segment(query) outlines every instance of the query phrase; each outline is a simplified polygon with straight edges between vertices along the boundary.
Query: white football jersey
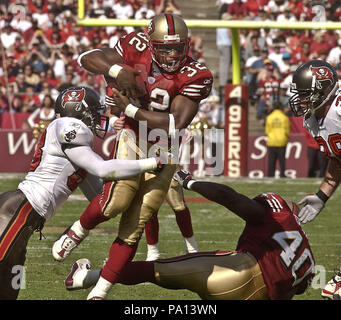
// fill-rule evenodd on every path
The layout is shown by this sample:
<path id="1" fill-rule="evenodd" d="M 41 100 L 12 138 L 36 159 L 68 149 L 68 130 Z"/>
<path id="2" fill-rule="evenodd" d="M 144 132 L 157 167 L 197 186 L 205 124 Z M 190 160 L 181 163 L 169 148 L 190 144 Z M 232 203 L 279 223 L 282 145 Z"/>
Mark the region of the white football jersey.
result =
<path id="1" fill-rule="evenodd" d="M 336 96 L 327 114 L 324 118 L 317 119 L 314 115 L 304 120 L 304 126 L 310 133 L 314 138 L 320 146 L 320 150 L 329 158 L 334 157 L 341 161 L 341 91 L 339 91 Z"/>
<path id="2" fill-rule="evenodd" d="M 48 126 L 41 136 L 36 148 L 34 156 L 28 173 L 23 181 L 19 184 L 18 188 L 24 193 L 34 209 L 48 221 L 54 215 L 56 211 L 67 199 L 82 181 L 86 175 L 86 171 L 71 163 L 63 151 L 64 145 L 86 146 L 93 147 L 93 132 L 81 121 L 75 118 L 63 117 L 55 120 Z"/>

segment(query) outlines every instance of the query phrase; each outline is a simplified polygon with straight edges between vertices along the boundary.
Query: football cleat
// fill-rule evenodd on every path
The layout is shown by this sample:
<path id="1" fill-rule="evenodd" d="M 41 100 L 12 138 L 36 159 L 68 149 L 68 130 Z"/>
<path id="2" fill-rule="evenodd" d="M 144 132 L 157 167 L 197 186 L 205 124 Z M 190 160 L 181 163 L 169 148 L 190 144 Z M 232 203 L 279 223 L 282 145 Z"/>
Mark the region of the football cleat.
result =
<path id="1" fill-rule="evenodd" d="M 321 296 L 324 298 L 326 298 L 332 300 L 340 300 L 341 290 L 341 271 L 336 275 L 329 281 L 327 283 L 323 289 L 322 290 Z"/>
<path id="2" fill-rule="evenodd" d="M 59 261 L 63 261 L 64 260 L 71 254 L 72 250 L 76 248 L 82 241 L 86 236 L 86 234 L 84 237 L 80 237 L 73 231 L 71 227 L 54 243 L 54 244 L 52 248 L 52 254 L 55 260 Z"/>
<path id="3" fill-rule="evenodd" d="M 103 298 L 98 296 L 95 296 L 93 297 L 86 300 L 106 300 Z"/>
<path id="4" fill-rule="evenodd" d="M 71 272 L 70 272 L 65 280 L 65 286 L 67 290 L 76 290 L 89 288 L 86 286 L 84 286 L 84 281 L 88 272 L 91 268 L 91 263 L 88 259 L 84 258 L 76 261 L 71 268 Z"/>

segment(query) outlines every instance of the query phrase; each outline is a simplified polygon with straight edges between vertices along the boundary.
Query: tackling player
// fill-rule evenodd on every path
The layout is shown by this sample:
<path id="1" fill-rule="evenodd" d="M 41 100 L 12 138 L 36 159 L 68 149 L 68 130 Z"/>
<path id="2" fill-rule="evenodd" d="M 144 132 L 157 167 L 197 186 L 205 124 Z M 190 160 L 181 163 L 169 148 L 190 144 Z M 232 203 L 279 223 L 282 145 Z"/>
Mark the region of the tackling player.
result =
<path id="1" fill-rule="evenodd" d="M 154 170 L 158 168 L 158 159 L 152 158 L 141 160 L 104 160 L 92 150 L 94 135 L 104 138 L 107 130 L 108 118 L 100 114 L 103 108 L 96 92 L 88 87 L 73 87 L 62 92 L 58 97 L 56 103 L 56 112 L 60 117 L 52 122 L 43 132 L 38 142 L 34 156 L 28 173 L 16 191 L 10 191 L 0 194 L 0 299 L 16 299 L 20 288 L 11 284 L 14 276 L 12 268 L 16 266 L 23 266 L 25 261 L 26 247 L 30 237 L 34 231 L 41 231 L 45 222 L 52 218 L 61 205 L 65 202 L 73 191 L 79 186 L 89 201 L 100 192 L 102 184 L 98 177 L 108 180 L 126 178 L 148 170 Z"/>
<path id="2" fill-rule="evenodd" d="M 196 293 L 203 299 L 228 300 L 242 300 L 246 299 L 259 300 L 269 299 L 273 300 L 284 299 L 291 299 L 294 295 L 304 293 L 308 287 L 314 275 L 314 258 L 307 238 L 301 227 L 297 215 L 299 208 L 294 202 L 286 200 L 274 193 L 263 193 L 251 199 L 224 185 L 210 182 L 204 182 L 193 180 L 189 172 L 183 171 L 178 171 L 175 177 L 183 187 L 197 192 L 206 198 L 223 206 L 237 215 L 246 222 L 245 227 L 240 237 L 235 251 L 224 251 L 202 252 L 166 259 L 161 259 L 154 262 L 137 261 L 129 263 L 120 276 L 119 283 L 130 285 L 146 282 L 151 282 L 167 289 L 187 289 Z M 87 288 L 94 284 L 99 276 L 100 270 L 90 270 L 91 265 L 89 259 L 80 259 L 73 266 L 65 281 L 66 289 L 71 290 Z"/>
<path id="3" fill-rule="evenodd" d="M 341 135 L 340 131 L 341 127 L 341 94 L 335 69 L 327 62 L 320 60 L 311 60 L 300 65 L 293 75 L 291 90 L 294 94 L 289 100 L 290 107 L 296 117 L 304 116 L 304 126 L 314 138 L 319 145 L 321 150 L 329 160 L 325 177 L 317 193 L 312 195 L 308 195 L 301 200 L 298 204 L 305 204 L 299 213 L 299 217 L 302 223 L 306 223 L 312 221 L 321 212 L 330 196 L 335 192 L 341 181 Z M 341 299 L 341 267 L 340 272 L 329 281 L 322 291 L 322 296 L 329 299 Z"/>
<path id="4" fill-rule="evenodd" d="M 113 158 L 122 159 L 144 157 L 151 149 L 152 145 L 151 141 L 141 141 L 139 134 L 142 121 L 150 129 L 162 129 L 170 137 L 176 136 L 177 131 L 187 127 L 197 112 L 200 101 L 208 96 L 211 90 L 213 79 L 212 75 L 206 66 L 189 57 L 189 46 L 190 40 L 187 26 L 179 15 L 164 13 L 153 18 L 148 26 L 147 33 L 133 32 L 121 38 L 113 49 L 96 49 L 82 54 L 78 60 L 81 66 L 91 72 L 105 75 L 108 84 L 107 93 L 114 102 L 111 112 L 118 118 L 122 111 L 126 116 L 125 129 L 121 131 L 112 154 Z M 84 238 L 86 234 L 100 223 L 116 216 L 121 213 L 118 236 L 110 248 L 108 260 L 103 269 L 98 283 L 90 293 L 88 299 L 95 297 L 105 298 L 112 286 L 117 280 L 127 261 L 131 261 L 135 253 L 146 223 L 162 204 L 167 192 L 177 164 L 166 164 L 160 174 L 148 174 L 138 175 L 133 179 L 123 180 L 113 183 L 105 183 L 102 194 L 94 199 L 80 218 L 53 246 L 53 257 L 60 261 L 64 260 L 70 253 Z M 131 130 L 138 141 L 133 140 Z M 140 142 L 148 147 L 142 149 Z M 140 79 L 141 86 L 137 85 L 137 79 Z M 69 247 L 64 244 L 74 242 Z M 114 89 L 118 88 L 121 92 Z"/>

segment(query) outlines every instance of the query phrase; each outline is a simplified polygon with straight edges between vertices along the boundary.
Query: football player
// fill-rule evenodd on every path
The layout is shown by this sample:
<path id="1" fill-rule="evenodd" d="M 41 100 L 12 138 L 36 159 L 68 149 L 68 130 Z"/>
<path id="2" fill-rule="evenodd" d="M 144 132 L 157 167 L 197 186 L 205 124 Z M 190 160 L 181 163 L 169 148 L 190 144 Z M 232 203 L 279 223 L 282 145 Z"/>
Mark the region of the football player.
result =
<path id="1" fill-rule="evenodd" d="M 52 122 L 43 132 L 38 142 L 35 153 L 28 172 L 25 178 L 18 186 L 17 191 L 10 191 L 0 194 L 0 299 L 16 299 L 20 288 L 15 284 L 13 267 L 23 266 L 25 261 L 26 247 L 30 237 L 34 231 L 41 231 L 45 222 L 52 218 L 58 209 L 68 198 L 71 193 L 79 186 L 89 201 L 100 192 L 102 183 L 98 177 L 108 180 L 126 178 L 148 170 L 154 170 L 158 168 L 158 159 L 152 158 L 141 160 L 104 160 L 92 150 L 94 135 L 104 138 L 107 130 L 108 119 L 100 114 L 103 107 L 96 92 L 89 87 L 73 87 L 61 92 L 56 101 L 56 112 L 60 117 Z"/>
<path id="2" fill-rule="evenodd" d="M 312 221 L 321 212 L 330 196 L 335 192 L 341 181 L 341 149 L 340 145 L 341 137 L 341 94 L 336 72 L 333 66 L 322 60 L 311 60 L 300 65 L 294 73 L 290 89 L 294 94 L 289 100 L 290 107 L 296 117 L 304 116 L 304 126 L 314 138 L 319 145 L 321 150 L 329 160 L 325 176 L 316 194 L 305 196 L 299 203 L 305 206 L 299 211 L 299 217 L 302 223 L 306 223 Z M 333 299 L 333 294 L 341 287 L 341 267 L 340 272 L 330 280 L 322 291 L 322 296 L 329 299 Z"/>
<path id="3" fill-rule="evenodd" d="M 183 189 L 175 179 L 172 179 L 168 192 L 167 191 L 166 199 L 169 205 L 172 209 L 175 215 L 177 224 L 184 239 L 185 249 L 186 253 L 193 253 L 199 251 L 194 235 L 192 224 L 190 211 L 185 202 L 183 191 Z M 152 215 L 145 227 L 145 234 L 147 246 L 147 256 L 146 261 L 152 261 L 160 258 L 160 253 L 158 245 L 159 239 L 159 230 L 158 211 Z M 113 123 L 113 128 L 115 132 L 120 132 L 124 128 L 125 122 L 125 116 L 123 115 Z"/>
<path id="4" fill-rule="evenodd" d="M 123 111 L 126 117 L 125 129 L 121 131 L 112 154 L 114 158 L 123 159 L 144 157 L 152 148 L 152 141 L 142 141 L 146 148 L 141 147 L 142 138 L 140 139 L 139 130 L 145 123 L 149 129 L 160 129 L 170 137 L 174 137 L 178 131 L 187 127 L 197 112 L 200 101 L 208 96 L 212 88 L 213 76 L 206 66 L 189 57 L 189 46 L 190 40 L 187 26 L 180 16 L 169 13 L 163 13 L 152 18 L 146 32 L 133 32 L 121 38 L 113 49 L 97 49 L 81 54 L 78 61 L 83 68 L 93 73 L 104 74 L 108 84 L 107 93 L 114 102 L 111 112 L 118 118 Z M 53 257 L 60 261 L 64 260 L 77 245 L 84 239 L 84 235 L 98 224 L 121 213 L 118 236 L 113 243 L 109 251 L 109 256 L 97 284 L 89 294 L 88 299 L 95 297 L 105 298 L 127 262 L 133 258 L 146 223 L 162 204 L 177 166 L 173 163 L 165 165 L 160 173 L 138 175 L 132 179 L 105 184 L 101 194 L 92 201 L 80 218 L 53 246 Z M 72 240 L 74 245 L 65 247 Z"/>
<path id="5" fill-rule="evenodd" d="M 196 293 L 203 299 L 236 300 L 250 299 L 257 300 L 272 299 L 291 299 L 294 295 L 304 293 L 313 278 L 315 261 L 307 238 L 301 227 L 297 215 L 299 208 L 294 202 L 287 200 L 274 193 L 263 193 L 252 199 L 237 192 L 228 186 L 211 182 L 197 181 L 192 178 L 191 174 L 185 171 L 178 171 L 175 177 L 184 188 L 197 192 L 204 197 L 221 205 L 233 212 L 245 221 L 245 227 L 239 239 L 235 251 L 226 251 L 200 252 L 167 259 L 160 259 L 153 262 L 138 261 L 129 263 L 120 275 L 119 282 L 123 284 L 130 285 L 146 282 L 151 282 L 167 289 L 187 289 Z M 99 276 L 100 270 L 91 270 L 91 265 L 89 259 L 80 259 L 73 266 L 65 281 L 66 289 L 73 290 L 90 287 Z"/>

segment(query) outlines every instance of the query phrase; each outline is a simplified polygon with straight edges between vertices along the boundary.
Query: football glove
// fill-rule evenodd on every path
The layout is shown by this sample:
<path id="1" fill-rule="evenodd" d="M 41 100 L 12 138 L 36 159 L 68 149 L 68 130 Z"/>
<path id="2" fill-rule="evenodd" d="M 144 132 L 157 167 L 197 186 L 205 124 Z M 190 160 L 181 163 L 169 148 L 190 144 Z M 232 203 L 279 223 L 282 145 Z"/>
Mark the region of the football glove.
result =
<path id="1" fill-rule="evenodd" d="M 304 206 L 297 215 L 302 223 L 306 223 L 311 221 L 315 219 L 317 215 L 321 212 L 324 207 L 325 203 L 317 194 L 312 194 L 314 195 L 307 195 L 297 204 L 301 205 L 303 204 Z"/>
<path id="2" fill-rule="evenodd" d="M 180 170 L 176 172 L 173 177 L 182 187 L 188 190 L 190 190 L 190 187 L 193 182 L 195 182 L 195 181 L 192 177 L 191 173 L 187 171 L 183 170 Z"/>

